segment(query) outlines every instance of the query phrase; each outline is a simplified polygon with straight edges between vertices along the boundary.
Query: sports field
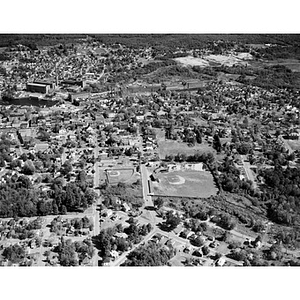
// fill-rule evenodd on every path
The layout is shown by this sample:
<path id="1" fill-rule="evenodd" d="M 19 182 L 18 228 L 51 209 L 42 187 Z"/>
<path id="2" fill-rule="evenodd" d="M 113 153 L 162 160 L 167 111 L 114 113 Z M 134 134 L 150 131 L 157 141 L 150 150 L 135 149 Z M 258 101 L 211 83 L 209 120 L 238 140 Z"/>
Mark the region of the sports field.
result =
<path id="1" fill-rule="evenodd" d="M 123 183 L 130 181 L 134 174 L 134 170 L 133 168 L 123 169 L 113 169 L 107 170 L 105 171 L 107 179 L 110 184 L 116 184 L 120 182 L 125 182 Z"/>
<path id="2" fill-rule="evenodd" d="M 152 183 L 154 195 L 177 196 L 186 197 L 193 197 L 206 198 L 216 194 L 218 190 L 215 185 L 213 179 L 212 175 L 207 171 L 176 171 L 168 173 L 160 173 L 156 175 L 159 180 L 159 182 Z"/>

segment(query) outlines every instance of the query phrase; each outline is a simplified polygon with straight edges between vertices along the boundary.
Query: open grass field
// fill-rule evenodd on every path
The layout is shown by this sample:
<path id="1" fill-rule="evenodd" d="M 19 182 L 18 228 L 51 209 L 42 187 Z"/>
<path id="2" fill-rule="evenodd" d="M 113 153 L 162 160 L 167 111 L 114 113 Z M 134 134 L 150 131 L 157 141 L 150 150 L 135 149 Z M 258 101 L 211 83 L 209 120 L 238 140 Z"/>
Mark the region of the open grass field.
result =
<path id="1" fill-rule="evenodd" d="M 215 154 L 216 151 L 204 141 L 203 142 L 202 144 L 197 144 L 193 146 L 192 147 L 185 143 L 172 140 L 165 140 L 165 134 L 163 130 L 157 128 L 156 132 L 158 145 L 158 151 L 160 159 L 164 159 L 166 155 L 175 155 L 179 153 L 184 153 L 187 155 L 191 155 L 197 152 L 203 153 L 206 152 L 211 152 Z"/>
<path id="2" fill-rule="evenodd" d="M 175 171 L 168 173 L 161 173 L 157 175 L 159 182 L 153 184 L 153 191 L 154 195 L 174 196 L 189 197 L 193 197 L 206 198 L 217 194 L 218 190 L 215 185 L 212 176 L 209 172 L 205 171 L 201 172 L 197 171 Z"/>
<path id="3" fill-rule="evenodd" d="M 299 60 L 295 59 L 277 59 L 279 60 L 269 61 L 265 64 L 269 66 L 274 65 L 283 65 L 288 68 L 292 70 L 294 72 L 300 72 L 300 64 Z"/>
<path id="4" fill-rule="evenodd" d="M 286 140 L 287 144 L 290 146 L 293 151 L 299 150 L 300 148 L 300 140 Z"/>
<path id="5" fill-rule="evenodd" d="M 205 143 L 200 144 L 196 144 L 196 145 L 191 147 L 185 143 L 175 141 L 171 140 L 166 140 L 168 141 L 162 141 L 158 143 L 159 157 L 162 159 L 164 159 L 166 155 L 175 155 L 179 153 L 184 153 L 187 155 L 191 155 L 197 152 L 203 153 L 206 152 L 215 152 L 215 151 L 212 147 Z"/>
<path id="6" fill-rule="evenodd" d="M 127 182 L 131 179 L 134 174 L 134 169 L 128 168 L 130 169 L 115 169 L 107 170 L 106 173 L 107 178 L 109 183 L 112 184 L 116 184 L 120 182 Z"/>
<path id="7" fill-rule="evenodd" d="M 208 55 L 202 58 L 196 58 L 192 56 L 180 57 L 173 59 L 176 61 L 186 66 L 197 66 L 204 67 L 211 66 L 216 64 L 220 64 L 224 65 L 231 66 L 235 64 L 241 64 L 246 65 L 247 63 L 243 60 L 248 59 L 246 60 L 251 60 L 252 58 L 251 54 L 247 53 L 239 53 L 239 54 L 235 56 L 231 55 Z"/>
<path id="8" fill-rule="evenodd" d="M 192 56 L 187 56 L 185 57 L 180 57 L 173 59 L 176 61 L 184 65 L 195 66 L 199 66 L 204 67 L 209 66 L 209 65 L 208 61 L 205 60 L 200 58 L 196 58 Z"/>
<path id="9" fill-rule="evenodd" d="M 251 57 L 244 56 L 244 57 L 240 55 L 242 57 L 239 57 L 231 55 L 209 55 L 204 57 L 204 59 L 208 61 L 210 64 L 214 63 L 228 66 L 232 66 L 236 64 L 245 65 L 247 65 L 247 63 L 242 59 L 249 58 Z"/>
<path id="10" fill-rule="evenodd" d="M 276 59 L 278 60 L 262 61 L 264 62 L 258 61 L 251 61 L 250 64 L 252 67 L 257 68 L 262 68 L 267 66 L 282 65 L 286 66 L 288 68 L 293 72 L 300 72 L 300 64 L 299 60 L 295 59 Z"/>
<path id="11" fill-rule="evenodd" d="M 195 124 L 202 126 L 207 126 L 208 124 L 207 120 L 204 119 L 200 117 L 195 117 L 197 118 L 191 118 L 193 119 Z"/>

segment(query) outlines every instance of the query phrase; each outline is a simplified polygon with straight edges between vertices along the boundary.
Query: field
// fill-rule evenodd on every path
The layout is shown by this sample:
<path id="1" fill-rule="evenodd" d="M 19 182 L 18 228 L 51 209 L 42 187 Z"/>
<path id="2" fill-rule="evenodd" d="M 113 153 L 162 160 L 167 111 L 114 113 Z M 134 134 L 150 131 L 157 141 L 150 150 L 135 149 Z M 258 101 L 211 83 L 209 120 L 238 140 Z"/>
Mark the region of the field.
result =
<path id="1" fill-rule="evenodd" d="M 102 183 L 106 180 L 111 184 L 116 184 L 120 182 L 127 183 L 132 183 L 136 181 L 139 177 L 139 175 L 134 173 L 134 168 L 116 168 L 112 169 L 100 169 L 99 175 L 100 182 Z"/>
<path id="2" fill-rule="evenodd" d="M 247 65 L 247 62 L 244 61 L 242 60 L 248 56 L 242 57 L 240 54 L 240 57 L 238 57 L 231 55 L 209 55 L 204 58 L 211 63 L 215 63 L 228 66 L 233 66 L 231 65 L 238 64 Z M 244 58 L 242 59 L 240 58 Z"/>
<path id="3" fill-rule="evenodd" d="M 300 140 L 286 140 L 287 144 L 290 146 L 293 151 L 300 150 Z"/>
<path id="4" fill-rule="evenodd" d="M 195 58 L 192 56 L 189 56 L 185 57 L 180 57 L 173 59 L 176 61 L 184 65 L 195 66 L 199 66 L 204 67 L 209 66 L 209 64 L 206 60 L 199 58 Z"/>
<path id="5" fill-rule="evenodd" d="M 252 56 L 248 53 L 239 53 L 239 54 L 235 56 L 231 55 L 209 55 L 202 58 L 196 58 L 192 56 L 182 57 L 175 58 L 176 61 L 186 66 L 196 66 L 205 67 L 217 64 L 228 65 L 226 66 L 231 66 L 235 64 L 241 64 L 246 65 L 245 59 L 250 60 L 252 59 Z"/>
<path id="6" fill-rule="evenodd" d="M 187 155 L 191 155 L 197 152 L 214 152 L 214 149 L 207 144 L 205 143 L 200 144 L 196 144 L 196 145 L 191 147 L 189 146 L 185 143 L 169 140 L 165 141 L 162 141 L 158 143 L 159 154 L 159 158 L 164 159 L 166 155 L 175 155 L 179 153 L 184 153 Z"/>
<path id="7" fill-rule="evenodd" d="M 265 61 L 263 62 L 251 61 L 251 66 L 255 68 L 262 68 L 267 66 L 282 65 L 283 65 L 290 69 L 291 71 L 296 72 L 300 72 L 300 64 L 299 60 L 295 59 L 278 59 L 276 60 Z"/>
<path id="8" fill-rule="evenodd" d="M 185 143 L 172 140 L 165 140 L 165 134 L 163 130 L 158 130 L 157 128 L 156 133 L 156 134 L 158 145 L 158 150 L 160 159 L 164 159 L 166 155 L 175 155 L 179 153 L 184 153 L 187 155 L 191 155 L 197 152 L 203 153 L 206 152 L 210 152 L 215 153 L 215 150 L 204 141 L 203 142 L 202 144 L 197 144 L 193 146 L 192 147 Z"/>
<path id="9" fill-rule="evenodd" d="M 215 186 L 212 175 L 206 171 L 176 171 L 168 173 L 161 173 L 157 175 L 159 182 L 153 182 L 153 191 L 154 195 L 175 196 L 189 197 L 193 197 L 206 198 L 212 195 L 216 195 L 218 190 Z"/>

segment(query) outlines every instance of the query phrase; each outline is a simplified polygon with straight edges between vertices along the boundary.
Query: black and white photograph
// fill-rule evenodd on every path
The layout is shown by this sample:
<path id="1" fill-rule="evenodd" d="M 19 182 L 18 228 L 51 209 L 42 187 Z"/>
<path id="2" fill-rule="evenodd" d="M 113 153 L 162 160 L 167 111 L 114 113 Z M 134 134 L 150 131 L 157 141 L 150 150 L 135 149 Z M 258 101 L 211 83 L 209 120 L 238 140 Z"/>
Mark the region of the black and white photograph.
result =
<path id="1" fill-rule="evenodd" d="M 239 26 L 243 19 L 255 21 L 254 14 L 236 14 L 228 29 L 223 30 L 224 14 L 212 13 L 208 20 L 217 23 L 216 27 L 196 27 L 197 19 L 208 13 L 201 5 L 193 12 L 192 6 L 181 3 L 184 11 L 190 10 L 192 15 L 169 23 L 171 27 L 158 28 L 149 23 L 162 19 L 167 24 L 169 20 L 158 7 L 154 10 L 150 2 L 139 9 L 137 19 L 128 25 L 120 11 L 126 6 L 124 1 L 114 13 L 99 6 L 99 19 L 104 18 L 106 27 L 96 26 L 94 7 L 89 5 L 82 14 L 89 12 L 93 15 L 79 18 L 80 7 L 72 17 L 70 7 L 64 15 L 57 7 L 44 5 L 43 15 L 33 12 L 31 29 L 22 28 L 25 23 L 14 19 L 13 25 L 5 24 L 0 34 L 0 259 L 1 273 L 5 276 L 6 270 L 33 269 L 40 275 L 54 268 L 59 275 L 64 270 L 82 270 L 87 277 L 127 271 L 123 277 L 138 276 L 147 270 L 154 276 L 164 270 L 174 270 L 178 276 L 193 277 L 206 272 L 213 276 L 224 270 L 251 270 L 252 278 L 264 270 L 297 270 L 300 262 L 300 27 L 286 29 L 254 26 L 243 30 Z M 79 281 L 65 287 L 73 290 L 80 281 L 80 272 L 75 271 Z M 193 25 L 181 29 L 179 22 L 188 23 L 190 18 Z M 145 24 L 140 30 L 141 10 L 145 15 Z M 221 281 L 217 280 L 208 288 L 213 290 Z M 223 277 L 240 276 L 228 271 Z M 47 24 L 58 19 L 58 27 Z M 45 17 L 46 28 L 39 27 Z M 264 15 L 257 9 L 259 18 Z M 254 286 L 244 287 L 250 291 Z"/>

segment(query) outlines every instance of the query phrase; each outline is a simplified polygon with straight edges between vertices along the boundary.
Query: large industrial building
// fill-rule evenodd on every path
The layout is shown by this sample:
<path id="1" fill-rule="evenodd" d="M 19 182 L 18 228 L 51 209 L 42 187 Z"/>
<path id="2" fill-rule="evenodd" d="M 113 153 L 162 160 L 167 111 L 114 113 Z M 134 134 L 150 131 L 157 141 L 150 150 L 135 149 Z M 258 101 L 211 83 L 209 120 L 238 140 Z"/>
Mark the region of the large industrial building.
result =
<path id="1" fill-rule="evenodd" d="M 32 82 L 36 84 L 49 85 L 50 89 L 55 89 L 56 87 L 56 83 L 52 81 L 48 80 L 47 81 L 45 80 L 36 80 Z"/>
<path id="2" fill-rule="evenodd" d="M 56 85 L 54 81 L 50 80 L 36 80 L 30 83 L 27 83 L 27 91 L 31 92 L 35 92 L 39 93 L 48 94 L 50 90 L 52 90 L 56 88 Z"/>
<path id="3" fill-rule="evenodd" d="M 44 94 L 48 94 L 50 89 L 50 85 L 45 84 L 33 83 L 27 83 L 27 88 L 26 86 L 27 91 L 32 92 L 40 93 Z"/>

